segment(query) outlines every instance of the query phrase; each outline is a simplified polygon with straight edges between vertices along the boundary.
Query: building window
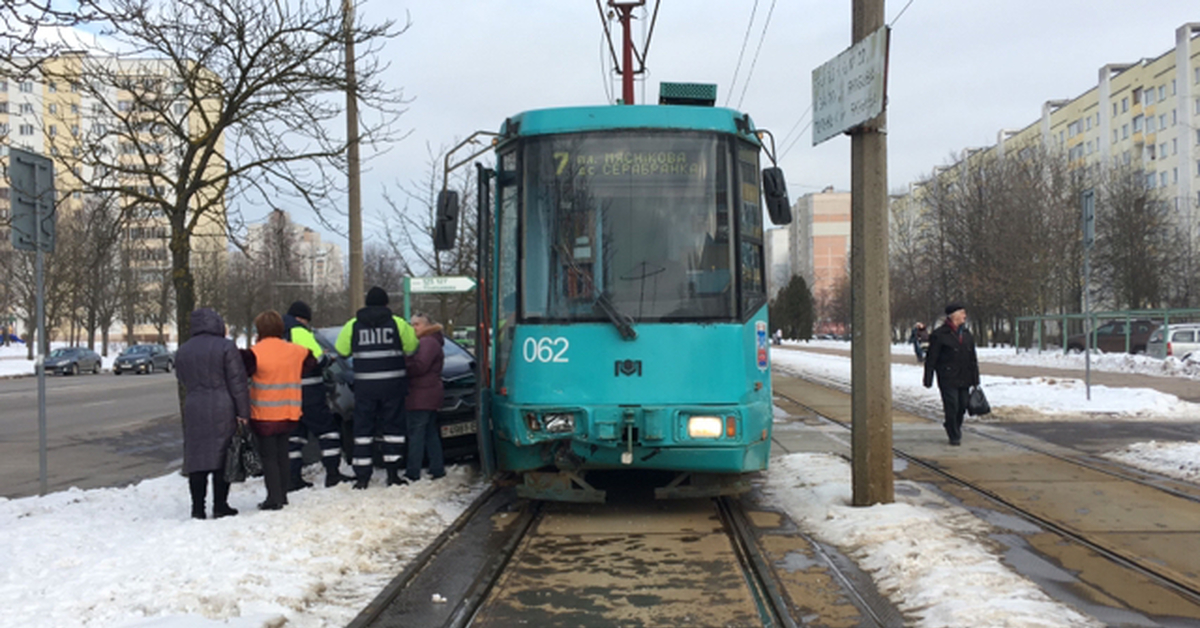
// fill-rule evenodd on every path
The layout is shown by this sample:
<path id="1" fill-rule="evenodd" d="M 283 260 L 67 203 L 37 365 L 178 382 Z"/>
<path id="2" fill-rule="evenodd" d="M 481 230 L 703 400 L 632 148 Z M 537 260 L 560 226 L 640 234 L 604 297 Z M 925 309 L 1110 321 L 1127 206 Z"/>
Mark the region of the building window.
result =
<path id="1" fill-rule="evenodd" d="M 1166 113 L 1160 115 L 1158 119 L 1159 124 L 1157 125 L 1161 129 L 1167 129 L 1166 118 Z"/>
<path id="2" fill-rule="evenodd" d="M 1156 160 L 1156 153 L 1155 146 L 1151 145 L 1151 146 L 1147 147 L 1147 155 L 1149 160 Z"/>
<path id="3" fill-rule="evenodd" d="M 1133 89 L 1132 96 L 1132 101 L 1134 105 L 1138 105 L 1140 103 L 1141 99 L 1142 92 L 1141 88 Z"/>
<path id="4" fill-rule="evenodd" d="M 34 126 L 31 124 L 21 124 L 18 130 L 18 134 L 24 136 L 32 136 L 34 133 Z"/>
<path id="5" fill-rule="evenodd" d="M 1178 154 L 1177 153 L 1178 140 L 1179 139 L 1176 138 L 1172 139 L 1172 155 Z"/>
<path id="6" fill-rule="evenodd" d="M 1155 122 L 1156 120 L 1154 116 L 1148 116 L 1146 120 L 1146 133 L 1154 133 L 1156 130 Z"/>
<path id="7" fill-rule="evenodd" d="M 1175 167 L 1172 170 L 1172 184 L 1177 184 L 1178 182 L 1178 169 L 1179 168 Z"/>
<path id="8" fill-rule="evenodd" d="M 30 81 L 23 81 L 19 83 L 19 91 L 25 93 L 33 93 L 33 83 Z"/>
<path id="9" fill-rule="evenodd" d="M 0 123 L 0 134 L 5 136 L 9 134 L 9 125 L 6 123 Z"/>
<path id="10" fill-rule="evenodd" d="M 1173 79 L 1171 83 L 1171 94 L 1172 96 L 1177 95 L 1177 79 Z"/>
<path id="11" fill-rule="evenodd" d="M 1143 129 L 1144 116 L 1139 115 L 1134 117 L 1132 121 L 1133 129 L 1133 133 L 1141 133 Z"/>
<path id="12" fill-rule="evenodd" d="M 1129 124 L 1126 124 L 1122 125 L 1122 139 L 1127 139 L 1129 136 Z"/>
<path id="13" fill-rule="evenodd" d="M 71 125 L 71 135 L 75 137 L 78 137 L 80 133 L 80 128 L 78 124 L 73 124 L 75 125 Z"/>
<path id="14" fill-rule="evenodd" d="M 118 100 L 118 110 L 122 112 L 126 112 L 131 110 L 132 106 L 132 102 L 128 100 Z"/>
<path id="15" fill-rule="evenodd" d="M 5 102 L 0 102 L 0 113 L 6 114 L 9 113 L 9 104 L 6 100 Z"/>
<path id="16" fill-rule="evenodd" d="M 70 110 L 71 114 L 76 115 L 78 115 L 80 111 L 79 108 L 78 104 L 71 104 L 70 106 Z"/>
<path id="17" fill-rule="evenodd" d="M 1091 130 L 1092 126 L 1092 120 L 1091 116 L 1088 116 L 1085 121 L 1086 123 L 1086 130 Z"/>
<path id="18" fill-rule="evenodd" d="M 1167 158 L 1167 145 L 1164 141 L 1159 147 L 1159 151 L 1161 158 Z"/>
<path id="19" fill-rule="evenodd" d="M 1160 183 L 1160 187 L 1166 187 L 1168 183 L 1167 184 L 1168 177 L 1166 171 L 1160 173 L 1159 177 Z"/>
<path id="20" fill-rule="evenodd" d="M 78 93 L 79 91 L 79 83 L 74 81 L 73 80 L 70 84 L 70 91 L 73 93 Z"/>
<path id="21" fill-rule="evenodd" d="M 1113 129 L 1112 134 L 1112 143 L 1114 143 L 1115 144 L 1118 140 L 1118 131 Z"/>
<path id="22" fill-rule="evenodd" d="M 1115 117 L 1118 113 L 1118 105 L 1115 101 L 1113 104 L 1113 116 Z"/>
<path id="23" fill-rule="evenodd" d="M 1145 175 L 1144 185 L 1148 189 L 1154 188 L 1156 184 L 1156 180 L 1155 173 L 1152 172 Z"/>
<path id="24" fill-rule="evenodd" d="M 1158 101 L 1164 101 L 1166 97 L 1165 92 L 1165 86 L 1158 86 Z"/>
<path id="25" fill-rule="evenodd" d="M 188 107 L 187 103 L 175 103 L 174 108 L 175 114 L 179 116 L 184 116 L 187 112 Z"/>
<path id="26" fill-rule="evenodd" d="M 1173 109 L 1171 112 L 1171 123 L 1173 127 L 1177 122 L 1177 111 Z"/>
<path id="27" fill-rule="evenodd" d="M 49 124 L 48 127 L 47 132 L 50 137 L 53 137 L 57 135 L 57 129 L 55 124 Z"/>
<path id="28" fill-rule="evenodd" d="M 33 105 L 30 103 L 20 103 L 20 114 L 33 114 Z"/>
<path id="29" fill-rule="evenodd" d="M 1145 104 L 1148 105 L 1155 103 L 1155 91 L 1153 87 L 1145 90 L 1144 96 L 1145 98 Z"/>
<path id="30" fill-rule="evenodd" d="M 1121 109 L 1122 113 L 1127 112 L 1129 105 L 1129 97 L 1124 97 L 1126 98 L 1122 98 L 1121 105 Z"/>
<path id="31" fill-rule="evenodd" d="M 48 91 L 52 93 L 56 93 L 57 91 L 57 87 L 56 82 L 51 81 L 47 84 L 48 90 Z"/>

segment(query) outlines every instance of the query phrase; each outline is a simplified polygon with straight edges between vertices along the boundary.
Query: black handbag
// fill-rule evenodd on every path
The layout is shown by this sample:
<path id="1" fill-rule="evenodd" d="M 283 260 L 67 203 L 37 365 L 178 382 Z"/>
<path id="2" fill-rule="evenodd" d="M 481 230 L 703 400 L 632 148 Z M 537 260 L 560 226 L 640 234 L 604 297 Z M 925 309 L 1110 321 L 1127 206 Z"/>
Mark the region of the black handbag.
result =
<path id="1" fill-rule="evenodd" d="M 981 387 L 977 385 L 973 387 L 969 395 L 967 405 L 967 412 L 973 416 L 981 416 L 991 413 L 990 405 Z"/>
<path id="2" fill-rule="evenodd" d="M 263 466 L 254 435 L 248 427 L 239 422 L 236 430 L 230 441 L 226 456 L 224 474 L 225 480 L 230 483 L 237 483 L 245 481 L 249 477 L 261 476 L 263 472 Z"/>

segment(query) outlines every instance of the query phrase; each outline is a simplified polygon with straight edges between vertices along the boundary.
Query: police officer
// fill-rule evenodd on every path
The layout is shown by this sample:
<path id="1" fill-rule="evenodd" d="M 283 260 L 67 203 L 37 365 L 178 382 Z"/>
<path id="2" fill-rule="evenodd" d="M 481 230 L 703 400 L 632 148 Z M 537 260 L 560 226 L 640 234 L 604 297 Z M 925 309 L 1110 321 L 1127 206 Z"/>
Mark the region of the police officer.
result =
<path id="1" fill-rule="evenodd" d="M 399 472 L 405 437 L 402 412 L 407 391 L 405 356 L 415 354 L 419 342 L 413 329 L 403 318 L 395 316 L 388 307 L 388 293 L 376 285 L 367 292 L 364 306 L 342 329 L 335 344 L 339 354 L 354 357 L 354 443 L 352 464 L 356 478 L 354 489 L 367 489 L 372 472 L 371 444 L 377 427 L 381 430 L 383 438 L 383 460 L 388 473 L 388 486 L 407 483 Z"/>
<path id="2" fill-rule="evenodd" d="M 303 301 L 294 301 L 283 318 L 285 326 L 285 339 L 310 350 L 317 361 L 317 367 L 303 373 L 302 380 L 303 409 L 299 424 L 289 439 L 290 477 L 288 491 L 311 487 L 311 483 L 304 480 L 301 474 L 303 464 L 302 451 L 310 436 L 318 438 L 322 463 L 326 471 L 325 486 L 330 487 L 353 478 L 341 474 L 339 468 L 341 449 L 340 432 L 328 405 L 323 374 L 330 361 L 315 338 L 310 326 L 312 315 L 311 307 Z"/>

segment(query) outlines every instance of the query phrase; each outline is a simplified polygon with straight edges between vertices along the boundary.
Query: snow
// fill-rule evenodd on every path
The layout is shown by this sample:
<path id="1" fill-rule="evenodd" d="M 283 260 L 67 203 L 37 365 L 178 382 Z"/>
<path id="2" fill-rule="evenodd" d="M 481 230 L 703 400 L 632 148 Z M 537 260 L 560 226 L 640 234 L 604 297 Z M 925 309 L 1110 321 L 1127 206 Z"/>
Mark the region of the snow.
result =
<path id="1" fill-rule="evenodd" d="M 1113 388 L 1097 385 L 1091 386 L 1091 401 L 1087 399 L 1085 383 L 1079 379 L 1038 377 L 1026 379 L 983 375 L 980 382 L 994 411 L 987 420 L 1019 419 L 1024 420 L 1085 420 L 1099 417 L 1138 420 L 1192 420 L 1200 416 L 1200 404 L 1185 402 L 1175 396 L 1152 389 L 1134 388 Z M 844 390 L 849 390 L 851 378 L 851 361 L 849 357 L 804 351 L 789 350 L 772 352 L 772 361 L 775 368 L 787 373 L 802 374 L 806 378 Z M 941 400 L 936 388 L 927 389 L 922 386 L 923 365 L 892 364 L 891 377 L 894 402 L 928 415 L 935 416 L 941 413 Z"/>
<path id="2" fill-rule="evenodd" d="M 370 490 L 353 492 L 348 485 L 290 493 L 290 504 L 279 512 L 258 512 L 254 506 L 266 494 L 260 478 L 233 486 L 230 502 L 241 514 L 220 520 L 192 520 L 186 479 L 175 473 L 118 489 L 68 490 L 40 497 L 0 499 L 0 601 L 4 625 L 38 628 L 67 626 L 106 627 L 261 628 L 345 625 L 414 557 L 451 523 L 485 487 L 473 469 L 457 465 L 440 481 L 385 488 L 378 473 Z M 1007 567 L 988 539 L 991 526 L 921 485 L 901 482 L 894 504 L 852 508 L 849 464 L 830 454 L 794 454 L 773 460 L 763 488 L 808 533 L 853 557 L 916 626 L 1015 626 L 1055 627 L 1100 626 L 1098 622 L 1048 597 L 1037 586 Z M 994 408 L 1026 407 L 1049 413 L 1100 413 L 1132 417 L 1200 416 L 1195 406 L 1153 391 L 1112 391 L 1093 386 L 1093 403 L 1084 404 L 1081 389 L 1063 381 L 988 378 L 984 382 Z M 1140 443 L 1109 455 L 1121 462 L 1196 482 L 1200 443 Z M 775 368 L 846 388 L 849 380 L 848 358 L 779 350 L 773 354 Z M 936 403 L 936 393 L 920 387 L 919 367 L 900 364 L 892 369 L 897 398 Z M 316 466 L 306 470 L 310 480 L 322 480 Z"/>
<path id="3" fill-rule="evenodd" d="M 1200 381 L 1200 356 L 1185 361 L 1175 357 L 1161 359 L 1140 355 L 1098 352 L 1094 350 L 1090 358 L 1090 368 L 1098 371 L 1137 374 L 1166 377 L 1179 377 Z M 977 355 L 980 362 L 985 362 L 1044 368 L 1084 371 L 1087 357 L 1081 353 L 1065 353 L 1060 349 L 1049 347 L 1044 351 L 1022 349 L 1018 351 L 1010 347 L 977 348 Z M 785 340 L 783 344 L 797 348 L 818 348 L 850 351 L 852 344 L 848 341 L 818 340 L 805 341 Z M 891 354 L 914 357 L 913 347 L 905 342 L 891 345 Z"/>

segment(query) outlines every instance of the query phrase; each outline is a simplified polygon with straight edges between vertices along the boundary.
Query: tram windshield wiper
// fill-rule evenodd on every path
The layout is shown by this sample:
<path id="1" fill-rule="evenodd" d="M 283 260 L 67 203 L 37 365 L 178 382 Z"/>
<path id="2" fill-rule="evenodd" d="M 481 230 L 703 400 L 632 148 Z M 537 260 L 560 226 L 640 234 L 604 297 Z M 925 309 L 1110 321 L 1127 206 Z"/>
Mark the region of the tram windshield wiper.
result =
<path id="1" fill-rule="evenodd" d="M 633 340 L 637 339 L 637 333 L 633 326 L 633 319 L 627 315 L 619 311 L 607 296 L 596 288 L 589 273 L 581 269 L 568 249 L 560 243 L 556 247 L 559 253 L 573 271 L 587 283 L 590 291 L 597 295 L 592 306 L 594 310 L 605 315 L 614 325 L 623 339 L 628 340 Z"/>

